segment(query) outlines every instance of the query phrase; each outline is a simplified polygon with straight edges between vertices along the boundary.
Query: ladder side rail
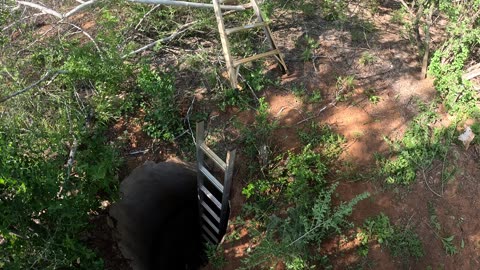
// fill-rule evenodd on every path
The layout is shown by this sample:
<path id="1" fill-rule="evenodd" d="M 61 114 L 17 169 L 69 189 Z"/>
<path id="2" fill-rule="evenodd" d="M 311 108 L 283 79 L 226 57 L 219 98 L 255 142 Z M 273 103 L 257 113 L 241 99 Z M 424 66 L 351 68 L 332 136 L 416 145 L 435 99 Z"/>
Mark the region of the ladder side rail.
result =
<path id="1" fill-rule="evenodd" d="M 265 23 L 263 27 L 263 29 L 268 40 L 270 45 L 271 50 L 278 50 L 278 47 L 275 42 L 272 36 L 273 36 L 270 28 L 268 24 L 266 24 L 264 20 L 260 9 L 256 0 L 250 0 L 255 13 L 257 17 L 257 21 L 261 23 Z M 274 56 L 276 57 L 276 58 L 280 64 L 281 68 L 284 73 L 287 73 L 288 70 L 283 58 L 280 52 Z"/>
<path id="2" fill-rule="evenodd" d="M 225 24 L 223 19 L 223 15 L 218 0 L 212 0 L 217 21 L 218 28 L 222 46 L 223 51 L 229 77 L 232 88 L 237 88 L 237 72 L 233 64 L 233 60 L 231 56 L 231 52 L 229 43 L 227 35 L 225 31 Z"/>
<path id="3" fill-rule="evenodd" d="M 204 188 L 204 177 L 202 173 L 200 173 L 200 169 L 203 163 L 204 157 L 204 153 L 201 149 L 200 147 L 204 142 L 204 122 L 202 121 L 203 122 L 198 122 L 196 125 L 196 157 L 197 163 L 196 161 L 197 179 L 197 189 L 198 199 L 199 217 L 203 212 L 202 206 L 201 203 L 205 200 L 205 196 L 201 190 L 203 186 Z M 199 219 L 200 224 L 201 223 L 201 219 Z"/>
<path id="4" fill-rule="evenodd" d="M 200 144 L 200 149 L 204 151 L 204 152 L 208 157 L 214 161 L 214 163 L 224 171 L 225 171 L 226 167 L 226 163 L 216 154 L 204 143 Z"/>
<path id="5" fill-rule="evenodd" d="M 225 172 L 224 185 L 224 191 L 222 195 L 222 208 L 220 214 L 220 222 L 219 227 L 222 234 L 224 234 L 226 230 L 228 224 L 229 214 L 228 216 L 229 210 L 229 202 L 232 182 L 233 172 L 236 153 L 236 150 L 227 152 L 226 162 L 227 164 L 227 168 Z"/>

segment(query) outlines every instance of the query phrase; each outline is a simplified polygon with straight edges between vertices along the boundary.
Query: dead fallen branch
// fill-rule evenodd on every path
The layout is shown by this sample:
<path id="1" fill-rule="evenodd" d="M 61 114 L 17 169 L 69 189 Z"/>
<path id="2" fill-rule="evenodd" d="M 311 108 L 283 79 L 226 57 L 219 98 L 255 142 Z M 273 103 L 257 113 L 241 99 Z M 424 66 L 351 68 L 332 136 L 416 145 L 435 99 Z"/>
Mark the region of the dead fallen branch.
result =
<path id="1" fill-rule="evenodd" d="M 478 69 L 474 69 L 466 73 L 461 77 L 466 80 L 470 80 L 475 78 L 479 76 L 480 76 L 480 66 L 478 67 L 476 68 Z"/>
<path id="2" fill-rule="evenodd" d="M 183 25 L 176 31 L 169 36 L 155 41 L 136 50 L 122 56 L 122 59 L 126 58 L 132 55 L 139 53 L 155 46 L 160 43 L 163 43 L 168 42 L 174 39 L 186 31 L 198 22 L 196 21 L 192 21 L 194 22 L 187 23 Z"/>
<path id="3" fill-rule="evenodd" d="M 37 86 L 39 84 L 49 78 L 52 77 L 52 80 L 57 76 L 60 74 L 64 74 L 68 72 L 64 70 L 58 70 L 54 72 L 50 71 L 49 71 L 37 81 L 34 83 L 23 89 L 13 93 L 5 97 L 1 98 L 0 99 L 0 103 L 2 103 L 8 100 L 26 92 Z"/>
<path id="4" fill-rule="evenodd" d="M 68 12 L 63 14 L 59 13 L 59 12 L 52 9 L 39 4 L 33 3 L 26 1 L 17 1 L 18 4 L 34 8 L 42 12 L 42 13 L 49 14 L 58 18 L 61 20 L 67 18 L 91 5 L 92 5 L 98 1 L 96 0 L 89 0 L 91 1 L 84 2 L 74 8 Z"/>
<path id="5" fill-rule="evenodd" d="M 166 5 L 179 6 L 197 8 L 213 8 L 214 6 L 213 4 L 201 3 L 190 2 L 184 1 L 162 0 L 130 0 L 128 1 L 136 3 L 153 4 L 159 4 Z M 232 10 L 241 11 L 246 9 L 246 7 L 242 5 L 220 5 L 220 9 L 225 10 Z"/>

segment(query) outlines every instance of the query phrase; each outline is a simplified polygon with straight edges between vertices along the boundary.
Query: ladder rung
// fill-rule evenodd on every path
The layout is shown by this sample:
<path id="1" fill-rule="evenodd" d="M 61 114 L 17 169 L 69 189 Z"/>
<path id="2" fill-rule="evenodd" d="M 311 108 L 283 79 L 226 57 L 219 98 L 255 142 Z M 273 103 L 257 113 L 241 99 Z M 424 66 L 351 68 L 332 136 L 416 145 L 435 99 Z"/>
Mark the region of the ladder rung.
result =
<path id="1" fill-rule="evenodd" d="M 209 181 L 210 179 L 210 181 L 219 191 L 223 193 L 223 185 L 207 170 L 204 166 L 200 165 L 199 168 L 201 173 L 206 176 Z"/>
<path id="2" fill-rule="evenodd" d="M 216 199 L 214 195 L 203 186 L 199 188 L 215 205 L 219 208 L 217 209 L 221 209 L 222 206 L 220 202 Z"/>
<path id="3" fill-rule="evenodd" d="M 267 23 L 265 22 L 257 22 L 259 23 L 250 24 L 242 26 L 231 28 L 225 29 L 225 33 L 228 35 L 230 35 L 230 34 L 244 30 L 253 28 L 258 27 L 267 26 Z"/>
<path id="4" fill-rule="evenodd" d="M 251 62 L 258 59 L 267 57 L 273 55 L 279 55 L 280 53 L 281 52 L 277 49 L 275 49 L 275 50 L 251 56 L 243 59 L 237 60 L 235 60 L 233 64 L 235 68 L 236 67 L 242 64 L 246 63 Z"/>
<path id="5" fill-rule="evenodd" d="M 220 167 L 224 172 L 227 168 L 227 163 L 224 161 L 216 154 L 204 143 L 203 142 L 200 146 L 200 150 L 201 148 L 205 154 L 214 161 L 217 166 Z"/>
<path id="6" fill-rule="evenodd" d="M 201 204 L 206 211 L 213 217 L 216 222 L 220 223 L 220 218 L 205 202 L 201 202 Z"/>
<path id="7" fill-rule="evenodd" d="M 210 158 L 223 170 L 225 171 L 226 169 L 226 163 L 220 158 L 204 143 L 203 142 L 200 146 L 200 149 Z"/>
<path id="8" fill-rule="evenodd" d="M 209 237 L 216 243 L 218 243 L 218 240 L 217 239 L 209 229 L 204 225 L 203 224 L 202 228 L 204 232 L 206 232 Z"/>
<path id="9" fill-rule="evenodd" d="M 203 214 L 202 217 L 205 222 L 206 220 L 206 222 L 218 235 L 219 231 L 219 230 L 216 225 L 213 224 L 207 216 Z"/>
<path id="10" fill-rule="evenodd" d="M 202 234 L 202 237 L 206 240 L 204 241 L 210 242 L 210 239 L 204 234 Z"/>

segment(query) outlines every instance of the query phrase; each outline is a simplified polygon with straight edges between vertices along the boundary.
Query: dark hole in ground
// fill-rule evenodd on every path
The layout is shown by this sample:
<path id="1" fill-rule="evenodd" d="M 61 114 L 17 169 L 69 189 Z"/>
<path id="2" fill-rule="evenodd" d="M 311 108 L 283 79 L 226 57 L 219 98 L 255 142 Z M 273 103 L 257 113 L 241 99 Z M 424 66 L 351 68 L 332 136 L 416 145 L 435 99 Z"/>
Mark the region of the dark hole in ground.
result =
<path id="1" fill-rule="evenodd" d="M 120 188 L 121 198 L 115 205 L 111 207 L 110 214 L 114 222 L 119 246 L 123 254 L 130 262 L 131 267 L 136 270 L 179 269 L 199 269 L 202 265 L 206 264 L 205 245 L 201 237 L 197 189 L 197 181 L 196 172 L 180 164 L 167 162 L 157 163 L 149 162 L 135 169 L 122 183 Z"/>

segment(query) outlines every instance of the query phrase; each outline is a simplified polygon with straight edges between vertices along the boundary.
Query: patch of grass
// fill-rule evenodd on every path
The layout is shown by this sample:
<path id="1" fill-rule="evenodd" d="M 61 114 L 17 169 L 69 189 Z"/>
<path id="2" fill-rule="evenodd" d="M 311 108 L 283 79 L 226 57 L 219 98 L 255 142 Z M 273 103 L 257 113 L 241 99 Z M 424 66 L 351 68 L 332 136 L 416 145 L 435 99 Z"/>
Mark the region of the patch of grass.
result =
<path id="1" fill-rule="evenodd" d="M 454 243 L 454 235 L 443 237 L 439 234 L 441 234 L 441 229 L 442 227 L 438 219 L 434 206 L 432 202 L 428 202 L 428 204 L 427 204 L 430 220 L 430 225 L 433 227 L 435 236 L 440 240 L 441 240 L 442 244 L 447 255 L 452 255 L 456 254 L 458 250 Z M 462 241 L 462 245 L 464 245 L 463 239 Z"/>
<path id="2" fill-rule="evenodd" d="M 390 22 L 400 25 L 402 25 L 406 22 L 404 21 L 407 14 L 405 8 L 402 6 L 401 8 L 396 10 L 392 12 L 390 20 Z"/>
<path id="3" fill-rule="evenodd" d="M 337 93 L 336 97 L 337 101 L 345 101 L 350 97 L 352 96 L 352 90 L 354 90 L 355 86 L 355 76 L 353 75 L 348 75 L 346 76 L 341 76 L 337 77 L 336 83 Z"/>
<path id="4" fill-rule="evenodd" d="M 321 102 L 323 98 L 321 93 L 320 90 L 316 89 L 310 92 L 309 94 L 306 88 L 303 84 L 299 84 L 291 86 L 291 90 L 297 99 L 298 99 L 305 103 L 316 103 Z"/>
<path id="5" fill-rule="evenodd" d="M 313 56 L 314 58 L 314 53 L 315 49 L 317 49 L 319 45 L 317 41 L 311 37 L 307 35 L 304 37 L 306 45 L 304 50 L 302 53 L 302 60 L 306 62 L 312 60 Z"/>
<path id="6" fill-rule="evenodd" d="M 376 104 L 379 102 L 380 102 L 380 96 L 376 95 L 375 90 L 371 88 L 368 88 L 365 92 L 365 94 L 370 102 L 375 105 Z"/>
<path id="7" fill-rule="evenodd" d="M 430 200 L 427 205 L 428 209 L 430 225 L 438 232 L 441 230 L 441 225 L 438 219 L 438 217 L 435 211 L 435 209 L 433 204 Z"/>
<path id="8" fill-rule="evenodd" d="M 348 2 L 343 0 L 339 1 L 333 0 L 326 0 L 321 2 L 322 14 L 324 18 L 328 21 L 347 21 Z"/>
<path id="9" fill-rule="evenodd" d="M 358 17 L 353 17 L 351 20 L 351 25 L 349 29 L 352 44 L 360 44 L 364 42 L 368 43 L 369 39 L 374 33 L 377 30 L 374 24 L 368 21 L 363 20 L 356 18 Z"/>
<path id="10" fill-rule="evenodd" d="M 223 111 L 224 111 L 229 107 L 236 107 L 242 109 L 240 110 L 244 110 L 249 107 L 248 106 L 248 105 L 251 101 L 247 95 L 245 91 L 239 91 L 238 89 L 226 88 L 224 92 L 223 99 L 218 104 L 219 108 Z"/>
<path id="11" fill-rule="evenodd" d="M 311 145 L 320 151 L 324 157 L 328 160 L 336 159 L 341 154 L 343 150 L 342 146 L 346 143 L 345 137 L 335 132 L 330 126 L 326 125 L 320 125 L 312 120 L 309 125 L 303 128 L 298 131 L 298 135 L 301 142 L 305 145 Z"/>
<path id="12" fill-rule="evenodd" d="M 322 95 L 320 90 L 313 90 L 311 94 L 308 97 L 307 103 L 317 103 L 322 101 L 323 99 Z"/>
<path id="13" fill-rule="evenodd" d="M 245 78 L 246 83 L 256 92 L 262 91 L 268 85 L 273 84 L 273 81 L 271 80 L 266 76 L 265 76 L 263 67 L 261 65 L 251 69 L 246 69 L 246 73 Z"/>
<path id="14" fill-rule="evenodd" d="M 206 247 L 206 254 L 209 262 L 211 266 L 215 269 L 223 269 L 227 263 L 227 261 L 225 257 L 224 256 L 222 247 L 219 244 L 218 246 L 208 243 Z"/>
<path id="15" fill-rule="evenodd" d="M 414 232 L 407 228 L 402 228 L 392 225 L 391 224 L 389 219 L 385 214 L 381 213 L 380 215 L 366 220 L 361 230 L 357 235 L 361 243 L 361 247 L 359 251 L 361 255 L 366 256 L 368 253 L 368 245 L 371 241 L 375 241 L 388 248 L 393 256 L 399 257 L 407 259 L 412 257 L 418 259 L 424 255 L 422 244 L 418 236 Z"/>
<path id="16" fill-rule="evenodd" d="M 363 53 L 362 54 L 359 60 L 359 63 L 364 66 L 370 65 L 376 62 L 376 57 L 368 51 Z"/>
<path id="17" fill-rule="evenodd" d="M 480 122 L 477 120 L 478 121 L 473 124 L 472 123 L 471 129 L 475 136 L 474 140 L 471 142 L 475 144 L 480 144 Z"/>

